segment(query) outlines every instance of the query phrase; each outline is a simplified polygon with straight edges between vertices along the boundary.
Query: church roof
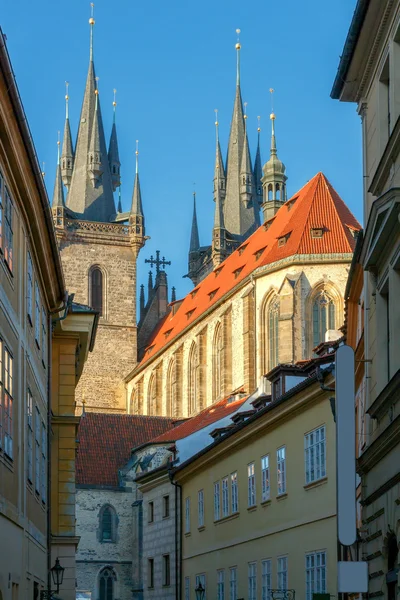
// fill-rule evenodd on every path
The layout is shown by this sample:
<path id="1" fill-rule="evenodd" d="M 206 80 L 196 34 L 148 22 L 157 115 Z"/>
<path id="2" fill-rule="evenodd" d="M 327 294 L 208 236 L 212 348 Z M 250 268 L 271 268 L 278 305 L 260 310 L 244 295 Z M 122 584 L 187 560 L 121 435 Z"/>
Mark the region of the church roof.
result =
<path id="1" fill-rule="evenodd" d="M 243 403 L 247 400 L 248 396 L 237 397 L 233 394 L 206 408 L 193 417 L 170 429 L 153 440 L 154 443 L 167 442 L 173 442 L 185 438 L 211 424 L 216 422 L 237 411 Z"/>
<path id="2" fill-rule="evenodd" d="M 78 431 L 79 447 L 76 463 L 76 484 L 81 485 L 106 486 L 118 486 L 118 472 L 129 460 L 132 448 L 139 446 L 153 439 L 173 427 L 174 419 L 167 417 L 100 413 L 88 412 L 81 418 Z"/>
<path id="3" fill-rule="evenodd" d="M 237 285 L 258 268 L 269 265 L 290 257 L 306 255 L 313 255 L 316 262 L 318 255 L 323 256 L 331 254 L 351 254 L 355 246 L 354 232 L 359 230 L 361 226 L 334 189 L 323 173 L 318 173 L 297 193 L 282 206 L 273 218 L 262 225 L 234 252 L 185 297 L 176 311 L 171 311 L 166 317 L 161 327 L 156 330 L 140 363 L 138 369 L 150 360 L 165 346 L 174 340 L 206 311 L 234 289 Z"/>

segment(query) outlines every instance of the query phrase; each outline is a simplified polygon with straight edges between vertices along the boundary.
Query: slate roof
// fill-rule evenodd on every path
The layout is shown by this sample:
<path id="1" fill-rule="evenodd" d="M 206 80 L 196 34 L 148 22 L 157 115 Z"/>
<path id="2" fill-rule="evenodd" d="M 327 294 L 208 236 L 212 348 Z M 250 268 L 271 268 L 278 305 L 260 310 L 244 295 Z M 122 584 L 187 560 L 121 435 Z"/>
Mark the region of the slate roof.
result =
<path id="1" fill-rule="evenodd" d="M 296 255 L 304 255 L 351 254 L 355 246 L 354 231 L 360 230 L 361 226 L 323 174 L 319 172 L 296 194 L 282 206 L 274 217 L 262 225 L 234 252 L 185 297 L 177 310 L 169 313 L 153 334 L 139 367 L 147 362 L 168 343 L 168 344 L 208 309 L 222 298 L 256 269 Z M 323 237 L 312 237 L 311 229 L 323 229 Z"/>
<path id="2" fill-rule="evenodd" d="M 230 402 L 231 395 L 208 407 L 193 417 L 176 426 L 151 441 L 155 443 L 164 442 L 173 442 L 182 439 L 227 416 L 238 410 L 243 403 L 248 399 L 247 395 Z"/>
<path id="3" fill-rule="evenodd" d="M 122 468 L 129 460 L 132 448 L 139 446 L 153 439 L 173 427 L 174 419 L 167 417 L 100 413 L 88 412 L 81 418 L 78 433 L 79 444 L 76 465 L 76 484 L 81 485 L 110 486 L 118 486 L 118 469 Z"/>

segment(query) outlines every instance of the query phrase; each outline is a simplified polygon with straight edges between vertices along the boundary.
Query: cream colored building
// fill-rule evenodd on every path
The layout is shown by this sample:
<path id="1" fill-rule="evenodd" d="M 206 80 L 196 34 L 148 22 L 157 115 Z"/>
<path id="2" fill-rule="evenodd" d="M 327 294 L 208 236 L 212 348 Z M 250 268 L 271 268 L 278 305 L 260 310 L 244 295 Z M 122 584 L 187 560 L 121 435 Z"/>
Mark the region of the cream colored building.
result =
<path id="1" fill-rule="evenodd" d="M 75 389 L 89 350 L 93 345 L 96 323 L 94 312 L 72 304 L 66 306 L 66 293 L 48 199 L 3 36 L 0 32 L 0 382 L 0 600 L 22 600 L 39 597 L 40 592 L 49 589 L 50 570 L 58 556 L 65 571 L 61 599 L 75 600 L 75 548 L 78 540 L 75 536 L 75 448 L 76 444 Z M 52 455 L 52 473 L 48 472 L 50 451 Z"/>
<path id="2" fill-rule="evenodd" d="M 360 411 L 358 435 L 361 439 L 358 469 L 361 479 L 362 526 L 363 554 L 369 565 L 369 595 L 380 596 L 393 600 L 398 596 L 399 573 L 400 509 L 400 315 L 399 295 L 400 291 L 400 155 L 399 151 L 400 127 L 400 2 L 388 0 L 369 0 L 357 3 L 331 96 L 345 102 L 356 102 L 362 122 L 363 144 L 365 234 L 358 261 L 364 271 L 363 287 L 354 277 L 348 298 L 359 298 L 359 309 L 363 327 L 355 317 L 350 335 L 356 348 L 363 344 L 365 367 L 357 392 L 357 401 Z"/>
<path id="3" fill-rule="evenodd" d="M 337 562 L 336 511 L 335 427 L 328 392 L 321 389 L 321 382 L 310 372 L 306 377 L 299 367 L 289 370 L 278 367 L 272 379 L 273 394 L 271 402 L 267 397 L 257 404 L 257 411 L 235 422 L 235 426 L 222 431 L 213 444 L 198 453 L 174 470 L 174 482 L 181 486 L 182 512 L 181 597 L 185 600 L 196 599 L 195 589 L 200 581 L 206 590 L 205 597 L 229 600 L 244 598 L 252 600 L 274 597 L 273 589 L 294 591 L 296 598 L 312 600 L 312 593 L 327 593 L 336 597 L 336 566 Z M 332 366 L 325 364 L 321 379 L 328 388 L 333 384 Z"/>

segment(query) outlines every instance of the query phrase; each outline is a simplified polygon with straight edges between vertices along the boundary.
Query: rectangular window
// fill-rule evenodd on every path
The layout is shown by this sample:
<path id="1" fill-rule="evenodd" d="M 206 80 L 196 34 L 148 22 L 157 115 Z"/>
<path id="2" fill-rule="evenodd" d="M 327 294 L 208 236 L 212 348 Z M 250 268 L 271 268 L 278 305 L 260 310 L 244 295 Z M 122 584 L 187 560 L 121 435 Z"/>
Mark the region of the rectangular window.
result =
<path id="1" fill-rule="evenodd" d="M 322 478 L 326 477 L 326 450 L 325 425 L 312 431 L 304 436 L 305 446 L 305 480 L 307 484 Z"/>
<path id="2" fill-rule="evenodd" d="M 199 528 L 204 526 L 204 492 L 205 491 L 201 490 L 198 493 L 198 526 Z"/>
<path id="3" fill-rule="evenodd" d="M 43 502 L 46 503 L 47 491 L 46 468 L 46 453 L 47 445 L 46 428 L 44 423 L 42 421 L 42 426 L 41 430 L 42 434 L 41 445 L 41 497 Z"/>
<path id="4" fill-rule="evenodd" d="M 163 555 L 163 586 L 170 586 L 170 556 L 168 553 L 167 555 Z"/>
<path id="5" fill-rule="evenodd" d="M 200 574 L 196 575 L 196 586 L 194 587 L 198 588 L 201 583 L 202 588 L 205 590 L 203 600 L 206 600 L 206 593 L 207 595 L 206 588 L 206 577 L 204 573 L 202 574 Z"/>
<path id="6" fill-rule="evenodd" d="M 237 600 L 237 567 L 231 567 L 230 570 L 230 600 Z"/>
<path id="7" fill-rule="evenodd" d="M 13 358 L 6 346 L 4 349 L 4 452 L 11 458 L 13 458 Z"/>
<path id="8" fill-rule="evenodd" d="M 228 481 L 228 477 L 226 477 L 222 479 L 222 516 L 225 517 L 229 515 L 229 494 Z"/>
<path id="9" fill-rule="evenodd" d="M 248 600 L 257 600 L 257 566 L 256 562 L 248 563 Z"/>
<path id="10" fill-rule="evenodd" d="M 220 519 L 220 482 L 215 482 L 214 485 L 214 520 L 216 521 Z"/>
<path id="11" fill-rule="evenodd" d="M 255 476 L 255 467 L 254 463 L 250 463 L 247 468 L 248 472 L 248 507 L 250 507 L 255 506 L 256 502 Z"/>
<path id="12" fill-rule="evenodd" d="M 27 479 L 31 484 L 33 480 L 33 399 L 30 391 L 28 388 L 27 395 Z"/>
<path id="13" fill-rule="evenodd" d="M 185 533 L 190 533 L 191 529 L 190 516 L 190 497 L 187 497 L 185 500 Z"/>
<path id="14" fill-rule="evenodd" d="M 270 591 L 272 587 L 271 582 L 271 560 L 263 560 L 262 563 L 262 600 L 270 600 Z"/>
<path id="15" fill-rule="evenodd" d="M 9 193 L 6 187 L 4 185 L 4 253 L 4 257 L 5 261 L 11 272 L 13 271 L 13 223 L 12 225 L 13 217 L 13 207 L 11 198 Z"/>
<path id="16" fill-rule="evenodd" d="M 286 493 L 286 452 L 285 445 L 277 450 L 277 473 L 278 495 Z"/>
<path id="17" fill-rule="evenodd" d="M 190 577 L 185 577 L 184 586 L 184 600 L 190 600 Z"/>
<path id="18" fill-rule="evenodd" d="M 154 559 L 152 558 L 148 558 L 148 587 L 150 588 L 154 588 Z"/>
<path id="19" fill-rule="evenodd" d="M 167 495 L 163 497 L 163 518 L 168 518 L 170 515 L 170 499 L 169 495 Z"/>
<path id="20" fill-rule="evenodd" d="M 279 590 L 287 590 L 288 572 L 288 561 L 287 557 L 279 557 L 277 560 L 277 586 Z"/>
<path id="21" fill-rule="evenodd" d="M 36 406 L 35 415 L 35 490 L 37 494 L 40 494 L 40 458 L 41 454 L 40 450 L 41 434 L 41 422 L 39 410 Z"/>
<path id="22" fill-rule="evenodd" d="M 225 571 L 222 569 L 217 571 L 217 600 L 225 600 Z"/>
<path id="23" fill-rule="evenodd" d="M 44 308 L 42 308 L 42 330 L 41 351 L 41 357 L 43 365 L 44 366 L 46 366 L 47 360 L 47 319 L 46 312 Z"/>
<path id="24" fill-rule="evenodd" d="M 270 497 L 270 488 L 269 465 L 269 455 L 265 455 L 267 456 L 262 457 L 261 461 L 262 477 L 262 501 L 267 501 Z"/>
<path id="25" fill-rule="evenodd" d="M 315 552 L 306 555 L 306 600 L 312 600 L 313 594 L 316 593 L 326 593 L 326 552 Z"/>
<path id="26" fill-rule="evenodd" d="M 41 331 L 40 322 L 40 317 L 41 313 L 40 308 L 40 299 L 39 288 L 37 283 L 35 283 L 35 340 L 38 347 L 40 347 L 40 335 Z"/>
<path id="27" fill-rule="evenodd" d="M 232 512 L 233 514 L 238 512 L 239 510 L 238 495 L 238 483 L 237 472 L 235 472 L 231 474 L 231 494 L 232 508 Z"/>
<path id="28" fill-rule="evenodd" d="M 151 501 L 149 502 L 148 503 L 148 522 L 150 523 L 154 521 L 154 503 L 155 502 Z"/>
<path id="29" fill-rule="evenodd" d="M 31 256 L 29 252 L 27 254 L 27 313 L 30 324 L 32 325 L 33 317 L 33 311 L 32 313 L 33 305 L 33 266 Z"/>

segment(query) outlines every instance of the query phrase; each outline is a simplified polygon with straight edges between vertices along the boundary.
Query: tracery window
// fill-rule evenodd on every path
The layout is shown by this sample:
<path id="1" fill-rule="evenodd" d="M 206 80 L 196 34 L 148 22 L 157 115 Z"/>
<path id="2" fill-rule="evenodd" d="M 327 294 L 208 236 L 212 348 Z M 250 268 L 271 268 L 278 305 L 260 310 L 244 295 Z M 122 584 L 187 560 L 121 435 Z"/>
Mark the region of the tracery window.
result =
<path id="1" fill-rule="evenodd" d="M 99 588 L 99 600 L 114 600 L 114 592 L 115 582 L 116 578 L 115 573 L 112 568 L 106 568 L 100 573 Z"/>
<path id="2" fill-rule="evenodd" d="M 198 348 L 197 344 L 193 342 L 191 347 L 189 356 L 188 383 L 189 392 L 188 396 L 189 400 L 188 409 L 188 413 L 189 415 L 193 414 L 196 410 L 198 404 L 199 382 L 198 380 L 199 376 L 199 359 Z"/>
<path id="3" fill-rule="evenodd" d="M 327 294 L 325 290 L 322 290 L 314 299 L 312 308 L 313 314 L 313 347 L 316 347 L 320 343 L 325 341 L 326 330 L 335 329 L 336 317 L 336 311 L 334 302 L 331 297 Z"/>
<path id="4" fill-rule="evenodd" d="M 157 415 L 157 401 L 156 378 L 154 374 L 155 373 L 153 373 L 150 378 L 150 379 L 148 387 L 148 415 Z"/>
<path id="5" fill-rule="evenodd" d="M 175 374 L 175 358 L 172 358 L 169 365 L 168 369 L 167 378 L 167 409 L 166 416 L 175 416 L 176 404 L 176 391 L 177 384 Z"/>
<path id="6" fill-rule="evenodd" d="M 90 277 L 90 288 L 91 292 L 90 297 L 90 304 L 93 309 L 99 312 L 100 316 L 103 316 L 103 274 L 100 268 L 96 267 L 91 270 Z"/>
<path id="7" fill-rule="evenodd" d="M 280 303 L 279 299 L 276 295 L 270 302 L 268 306 L 267 320 L 268 324 L 267 328 L 268 330 L 268 370 L 270 370 L 279 364 L 279 321 Z"/>
<path id="8" fill-rule="evenodd" d="M 115 511 L 112 506 L 108 505 L 104 505 L 101 510 L 99 516 L 100 534 L 100 541 L 105 542 L 115 542 L 116 532 L 116 516 Z"/>
<path id="9" fill-rule="evenodd" d="M 216 327 L 214 335 L 213 352 L 212 358 L 213 362 L 212 369 L 213 367 L 213 400 L 214 402 L 221 398 L 223 394 L 223 382 L 222 378 L 223 358 L 223 341 L 222 328 L 219 322 Z"/>

